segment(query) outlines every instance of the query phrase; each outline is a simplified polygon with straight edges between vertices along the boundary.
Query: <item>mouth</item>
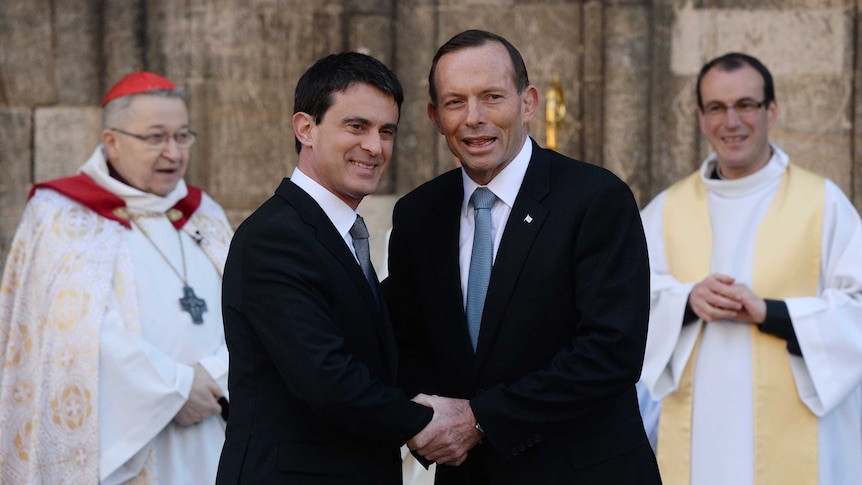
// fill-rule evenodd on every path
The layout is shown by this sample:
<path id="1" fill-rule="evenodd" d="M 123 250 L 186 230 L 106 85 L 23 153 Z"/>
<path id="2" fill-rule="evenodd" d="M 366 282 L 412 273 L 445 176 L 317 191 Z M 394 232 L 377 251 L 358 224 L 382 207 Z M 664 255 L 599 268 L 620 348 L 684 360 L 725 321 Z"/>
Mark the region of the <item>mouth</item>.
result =
<path id="1" fill-rule="evenodd" d="M 483 136 L 481 137 L 473 137 L 463 138 L 462 143 L 471 148 L 484 148 L 491 145 L 496 141 L 496 137 Z"/>
<path id="2" fill-rule="evenodd" d="M 350 160 L 350 163 L 355 166 L 362 169 L 367 170 L 374 170 L 376 167 L 376 165 L 372 163 L 368 163 L 362 162 L 355 160 Z"/>
<path id="3" fill-rule="evenodd" d="M 741 143 L 745 141 L 748 137 L 747 135 L 735 135 L 733 136 L 724 136 L 721 138 L 723 142 L 732 144 Z"/>

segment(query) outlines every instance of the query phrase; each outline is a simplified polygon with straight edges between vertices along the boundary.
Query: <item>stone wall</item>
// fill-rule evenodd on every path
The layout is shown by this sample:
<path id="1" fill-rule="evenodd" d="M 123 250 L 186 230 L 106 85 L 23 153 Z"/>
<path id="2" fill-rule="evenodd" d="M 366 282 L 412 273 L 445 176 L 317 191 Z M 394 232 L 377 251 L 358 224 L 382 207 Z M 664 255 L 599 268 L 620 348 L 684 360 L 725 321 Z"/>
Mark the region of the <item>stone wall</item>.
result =
<path id="1" fill-rule="evenodd" d="M 377 195 L 367 198 L 362 207 L 371 228 L 374 260 L 380 267 L 390 210 L 398 196 L 456 164 L 426 116 L 427 74 L 435 49 L 455 33 L 468 28 L 483 28 L 505 35 L 521 50 L 542 101 L 554 75 L 559 76 L 568 113 L 558 135 L 560 152 L 609 168 L 629 183 L 642 205 L 670 183 L 693 170 L 709 151 L 696 122 L 694 82 L 701 63 L 730 50 L 743 50 L 760 58 L 774 72 L 780 114 L 772 137 L 796 162 L 829 176 L 862 209 L 862 123 L 858 122 L 861 82 L 856 66 L 862 61 L 860 8 L 854 0 L 317 0 L 264 0 L 241 2 L 234 0 L 3 0 L 0 4 L 0 252 L 5 256 L 32 183 L 73 173 L 99 142 L 100 100 L 107 87 L 138 66 L 164 74 L 188 90 L 193 128 L 199 133 L 188 178 L 224 205 L 235 225 L 270 195 L 281 178 L 290 174 L 296 162 L 290 118 L 293 88 L 300 74 L 319 56 L 343 50 L 357 50 L 379 57 L 396 71 L 407 89 L 394 159 Z M 530 130 L 539 143 L 545 143 L 544 118 L 538 115 Z"/>

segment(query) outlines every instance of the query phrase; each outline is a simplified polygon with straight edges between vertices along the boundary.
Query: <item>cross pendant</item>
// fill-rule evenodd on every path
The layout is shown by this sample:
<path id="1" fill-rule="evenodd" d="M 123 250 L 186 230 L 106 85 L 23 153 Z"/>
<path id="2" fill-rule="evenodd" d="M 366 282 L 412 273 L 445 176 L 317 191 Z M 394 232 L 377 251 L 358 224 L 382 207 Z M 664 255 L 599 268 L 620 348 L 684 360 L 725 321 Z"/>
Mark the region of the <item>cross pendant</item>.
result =
<path id="1" fill-rule="evenodd" d="M 179 299 L 182 309 L 190 314 L 194 323 L 197 324 L 203 324 L 202 313 L 207 311 L 207 306 L 205 300 L 197 297 L 195 294 L 193 289 L 189 286 L 184 286 L 183 290 L 184 296 Z"/>

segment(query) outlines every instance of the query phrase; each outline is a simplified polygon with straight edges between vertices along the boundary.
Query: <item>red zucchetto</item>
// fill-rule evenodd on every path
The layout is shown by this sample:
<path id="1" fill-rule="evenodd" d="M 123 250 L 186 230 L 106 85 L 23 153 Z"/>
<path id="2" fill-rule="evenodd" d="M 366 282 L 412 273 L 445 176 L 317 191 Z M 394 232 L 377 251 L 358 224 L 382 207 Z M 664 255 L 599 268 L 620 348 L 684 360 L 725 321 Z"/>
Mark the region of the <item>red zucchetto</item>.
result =
<path id="1" fill-rule="evenodd" d="M 117 98 L 135 94 L 141 94 L 152 91 L 161 90 L 171 90 L 176 88 L 175 84 L 165 78 L 151 72 L 143 71 L 136 71 L 136 72 L 126 75 L 109 90 L 102 102 L 103 107 L 112 100 Z"/>

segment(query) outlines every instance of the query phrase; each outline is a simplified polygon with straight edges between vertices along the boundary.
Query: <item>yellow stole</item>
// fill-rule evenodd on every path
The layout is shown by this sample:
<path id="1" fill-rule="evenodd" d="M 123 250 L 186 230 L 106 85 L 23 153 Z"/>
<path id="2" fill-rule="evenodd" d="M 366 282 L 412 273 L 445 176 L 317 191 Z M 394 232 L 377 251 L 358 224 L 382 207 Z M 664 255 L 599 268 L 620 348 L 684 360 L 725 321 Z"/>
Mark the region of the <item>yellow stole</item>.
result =
<path id="1" fill-rule="evenodd" d="M 784 340 L 761 332 L 751 324 L 754 415 L 755 485 L 792 484 L 818 484 L 818 440 L 817 417 L 799 400 Z M 757 232 L 754 258 L 753 291 L 763 298 L 780 299 L 816 295 L 819 276 L 825 189 L 825 179 L 790 163 L 784 175 L 774 198 Z M 664 206 L 664 234 L 669 272 L 682 283 L 700 281 L 711 273 L 712 235 L 706 188 L 697 172 L 668 189 Z M 681 378 L 678 391 L 664 398 L 659 423 L 658 459 L 664 483 L 671 485 L 691 483 L 691 431 L 694 370 L 700 335 Z"/>

